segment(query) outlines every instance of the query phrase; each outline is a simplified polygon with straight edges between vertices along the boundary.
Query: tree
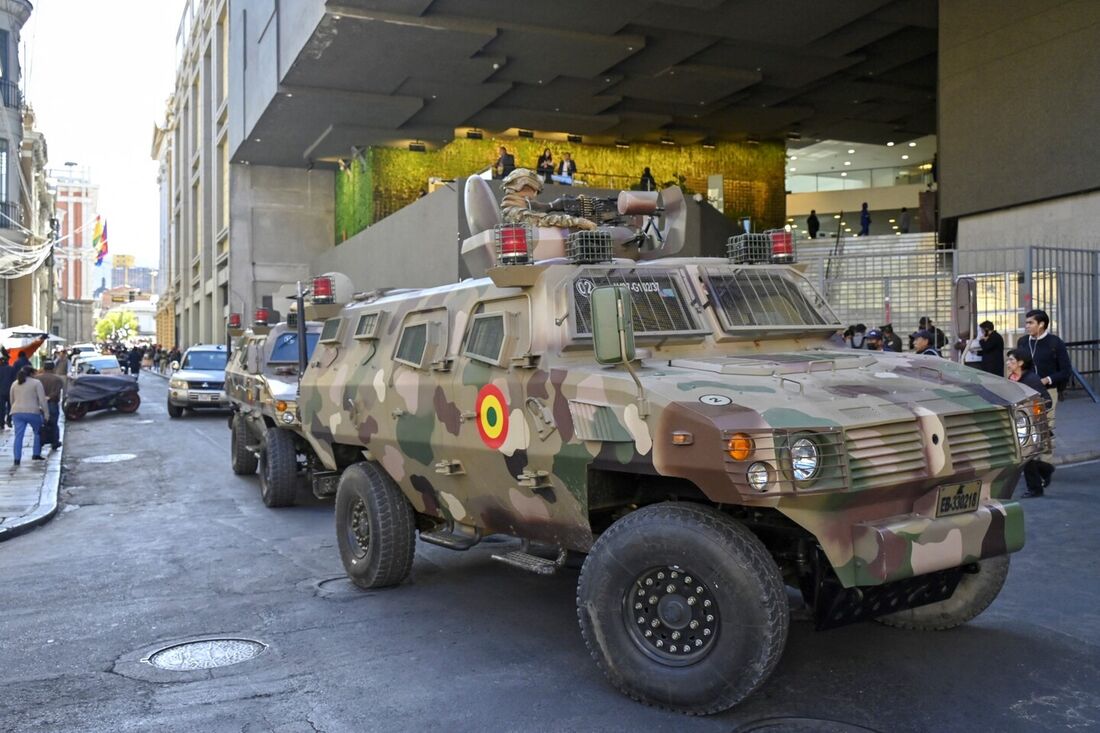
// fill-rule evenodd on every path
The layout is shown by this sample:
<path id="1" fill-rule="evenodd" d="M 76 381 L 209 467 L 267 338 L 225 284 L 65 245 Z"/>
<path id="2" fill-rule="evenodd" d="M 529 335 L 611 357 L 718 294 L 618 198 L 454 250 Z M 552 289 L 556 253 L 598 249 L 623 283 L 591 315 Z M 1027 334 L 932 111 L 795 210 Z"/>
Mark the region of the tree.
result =
<path id="1" fill-rule="evenodd" d="M 106 342 L 111 341 L 124 341 L 137 333 L 139 326 L 136 316 L 131 312 L 123 310 L 109 312 L 95 324 L 95 333 L 97 340 Z"/>

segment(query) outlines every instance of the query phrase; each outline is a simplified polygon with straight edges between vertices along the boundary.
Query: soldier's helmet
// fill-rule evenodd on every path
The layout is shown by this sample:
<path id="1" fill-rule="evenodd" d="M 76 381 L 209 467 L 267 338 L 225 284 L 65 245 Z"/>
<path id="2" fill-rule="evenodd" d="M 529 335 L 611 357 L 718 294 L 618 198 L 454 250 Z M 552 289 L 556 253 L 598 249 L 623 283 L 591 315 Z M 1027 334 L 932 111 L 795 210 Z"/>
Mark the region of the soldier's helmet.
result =
<path id="1" fill-rule="evenodd" d="M 525 187 L 531 187 L 537 192 L 541 192 L 543 187 L 542 182 L 536 174 L 530 170 L 525 168 L 517 168 L 507 175 L 502 181 L 502 185 L 505 190 L 511 192 L 517 192 Z"/>

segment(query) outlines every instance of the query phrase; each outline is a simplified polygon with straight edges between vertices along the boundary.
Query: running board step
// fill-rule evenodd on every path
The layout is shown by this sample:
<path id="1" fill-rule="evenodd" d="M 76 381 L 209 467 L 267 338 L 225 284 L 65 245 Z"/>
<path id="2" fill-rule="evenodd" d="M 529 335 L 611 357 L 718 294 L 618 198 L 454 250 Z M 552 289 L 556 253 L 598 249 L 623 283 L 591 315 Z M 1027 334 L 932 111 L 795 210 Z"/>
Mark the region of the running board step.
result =
<path id="1" fill-rule="evenodd" d="M 419 535 L 420 539 L 426 542 L 454 550 L 467 550 L 480 542 L 482 538 L 480 530 L 461 525 L 456 526 L 450 526 L 431 532 L 425 532 L 421 531 Z"/>
<path id="2" fill-rule="evenodd" d="M 564 550 L 560 552 L 557 560 L 552 560 L 536 556 L 520 550 L 500 554 L 492 554 L 492 559 L 497 560 L 521 569 L 541 575 L 551 575 L 556 573 L 564 562 L 565 554 Z"/>

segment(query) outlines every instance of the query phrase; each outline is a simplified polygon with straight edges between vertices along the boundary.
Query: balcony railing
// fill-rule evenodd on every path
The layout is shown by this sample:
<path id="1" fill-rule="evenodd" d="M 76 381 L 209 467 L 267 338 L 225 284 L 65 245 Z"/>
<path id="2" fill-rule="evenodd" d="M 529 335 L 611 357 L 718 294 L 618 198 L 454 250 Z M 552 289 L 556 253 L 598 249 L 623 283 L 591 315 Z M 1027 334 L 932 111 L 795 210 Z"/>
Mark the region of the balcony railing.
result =
<path id="1" fill-rule="evenodd" d="M 801 193 L 886 187 L 917 184 L 926 185 L 933 182 L 930 163 L 912 165 L 851 170 L 831 171 L 813 174 L 787 174 L 786 187 L 788 193 Z"/>
<path id="2" fill-rule="evenodd" d="M 20 109 L 22 105 L 22 100 L 21 93 L 17 84 L 7 79 L 0 79 L 0 98 L 1 96 L 5 107 L 16 109 Z"/>
<path id="3" fill-rule="evenodd" d="M 22 228 L 23 224 L 22 219 L 22 212 L 20 204 L 15 202 L 0 202 L 0 229 L 17 229 Z"/>

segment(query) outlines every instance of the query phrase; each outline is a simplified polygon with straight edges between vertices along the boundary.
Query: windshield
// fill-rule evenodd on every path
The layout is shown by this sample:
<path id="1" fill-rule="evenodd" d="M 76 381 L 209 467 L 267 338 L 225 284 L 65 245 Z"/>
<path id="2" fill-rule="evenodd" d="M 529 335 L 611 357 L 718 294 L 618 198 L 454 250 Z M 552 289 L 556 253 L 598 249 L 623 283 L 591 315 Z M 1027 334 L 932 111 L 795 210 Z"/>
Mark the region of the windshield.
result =
<path id="1" fill-rule="evenodd" d="M 225 351 L 189 351 L 185 356 L 181 365 L 181 369 L 202 370 L 224 370 L 227 359 Z"/>
<path id="2" fill-rule="evenodd" d="M 680 278 L 676 270 L 647 267 L 643 268 L 587 268 L 574 280 L 572 288 L 577 334 L 591 335 L 591 295 L 596 287 L 611 285 L 621 285 L 627 288 L 631 299 L 634 331 L 637 336 L 657 336 L 699 333 L 699 327 L 683 294 Z"/>
<path id="3" fill-rule="evenodd" d="M 277 338 L 272 348 L 271 354 L 268 360 L 269 364 L 284 363 L 298 363 L 298 337 L 296 333 L 284 333 Z M 306 334 L 306 345 L 307 359 L 311 356 L 316 345 L 320 334 L 315 332 Z"/>
<path id="4" fill-rule="evenodd" d="M 837 326 L 838 320 L 823 300 L 804 278 L 794 279 L 783 272 L 772 269 L 743 269 L 707 268 L 705 272 L 707 285 L 713 301 L 719 306 L 727 328 L 734 329 L 745 327 L 777 327 Z"/>

